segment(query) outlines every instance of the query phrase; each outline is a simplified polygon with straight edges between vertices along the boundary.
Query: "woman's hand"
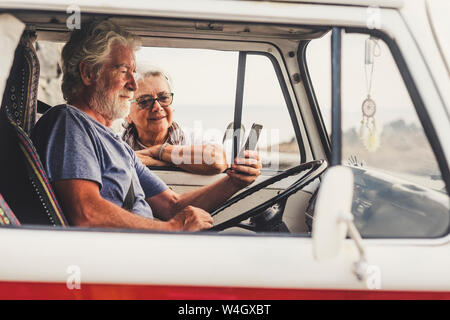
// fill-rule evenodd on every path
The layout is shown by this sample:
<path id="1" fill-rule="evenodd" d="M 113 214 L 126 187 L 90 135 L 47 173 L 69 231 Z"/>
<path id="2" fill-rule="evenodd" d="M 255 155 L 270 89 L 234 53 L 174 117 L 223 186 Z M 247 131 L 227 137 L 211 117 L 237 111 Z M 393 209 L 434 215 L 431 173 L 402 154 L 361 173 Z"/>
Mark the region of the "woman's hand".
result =
<path id="1" fill-rule="evenodd" d="M 151 156 L 150 154 L 151 154 L 149 150 L 147 150 L 154 147 L 150 147 L 150 148 L 142 150 L 136 151 L 135 152 L 137 156 L 145 166 L 170 166 L 170 164 L 164 161 L 158 160 Z"/>
<path id="2" fill-rule="evenodd" d="M 244 158 L 235 158 L 234 162 L 231 166 L 231 169 L 225 171 L 230 178 L 234 185 L 240 188 L 243 188 L 253 183 L 260 174 L 262 166 L 258 152 L 250 150 L 246 150 L 243 154 Z"/>
<path id="3" fill-rule="evenodd" d="M 159 144 L 149 147 L 148 147 L 142 150 L 136 151 L 136 153 L 140 153 L 141 155 L 145 155 L 151 157 L 156 160 L 158 160 L 159 153 L 160 149 L 162 146 L 163 145 Z"/>

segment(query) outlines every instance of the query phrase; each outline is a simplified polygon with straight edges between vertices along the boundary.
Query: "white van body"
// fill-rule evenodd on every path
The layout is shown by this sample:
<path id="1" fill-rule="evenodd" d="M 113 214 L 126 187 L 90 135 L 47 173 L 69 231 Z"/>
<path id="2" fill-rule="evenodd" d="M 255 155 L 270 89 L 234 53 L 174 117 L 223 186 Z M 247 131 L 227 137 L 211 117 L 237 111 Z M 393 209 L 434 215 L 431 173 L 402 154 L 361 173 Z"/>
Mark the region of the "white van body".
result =
<path id="1" fill-rule="evenodd" d="M 450 298 L 450 233 L 437 238 L 370 238 L 362 240 L 368 266 L 362 280 L 356 276 L 354 267 L 361 257 L 353 239 L 346 239 L 335 258 L 319 260 L 314 257 L 314 243 L 310 236 L 279 236 L 271 234 L 250 235 L 202 233 L 194 234 L 73 229 L 68 230 L 34 227 L 0 228 L 0 250 L 0 298 L 19 297 L 52 298 L 55 291 L 63 298 L 120 298 L 199 299 L 212 297 L 216 299 L 281 298 Z M 426 109 L 448 167 L 450 167 L 450 138 L 449 21 L 435 14 L 448 7 L 445 1 L 423 0 L 368 0 L 248 1 L 194 0 L 104 2 L 96 0 L 78 2 L 82 14 L 101 14 L 126 18 L 138 17 L 165 21 L 167 26 L 178 21 L 210 21 L 220 23 L 252 23 L 278 25 L 368 28 L 368 13 L 375 7 L 378 17 L 376 28 L 395 41 Z M 0 37 L 5 46 L 2 53 L 1 84 L 6 81 L 10 71 L 4 63 L 11 64 L 15 48 L 25 23 L 36 22 L 40 31 L 47 25 L 40 18 L 43 11 L 67 14 L 71 1 L 0 0 Z M 307 157 L 326 158 L 326 148 L 319 137 L 318 129 L 304 96 L 302 83 L 291 84 L 291 76 L 299 72 L 298 62 L 287 60 L 281 76 L 289 86 L 289 93 L 301 102 L 296 116 L 304 119 L 301 130 L 308 132 L 310 139 Z M 215 180 L 211 177 L 194 177 L 188 173 L 157 172 L 161 177 L 180 192 L 192 189 L 194 178 L 201 186 Z M 178 30 L 183 40 L 173 46 L 203 46 L 188 27 Z M 274 38 L 271 43 L 278 46 L 280 60 L 296 47 L 296 43 Z M 186 40 L 191 31 L 192 41 Z"/>

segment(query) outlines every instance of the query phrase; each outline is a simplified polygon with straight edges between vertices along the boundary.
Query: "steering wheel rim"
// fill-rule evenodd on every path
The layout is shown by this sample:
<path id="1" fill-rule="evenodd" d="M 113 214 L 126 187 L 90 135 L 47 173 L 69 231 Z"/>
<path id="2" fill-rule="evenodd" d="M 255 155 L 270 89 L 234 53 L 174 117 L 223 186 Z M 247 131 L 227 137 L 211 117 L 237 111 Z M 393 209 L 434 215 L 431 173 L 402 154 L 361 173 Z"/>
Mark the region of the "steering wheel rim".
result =
<path id="1" fill-rule="evenodd" d="M 256 192 L 266 187 L 290 176 L 298 174 L 306 170 L 310 170 L 308 172 L 293 183 L 282 192 L 260 204 L 238 215 L 210 228 L 208 231 L 221 231 L 236 226 L 241 222 L 249 218 L 258 214 L 263 210 L 282 200 L 290 196 L 306 186 L 313 181 L 324 172 L 327 167 L 327 160 L 313 160 L 288 169 L 281 173 L 263 181 L 253 186 L 241 193 L 230 199 L 211 213 L 211 217 L 216 215 L 230 206 L 242 200 Z"/>

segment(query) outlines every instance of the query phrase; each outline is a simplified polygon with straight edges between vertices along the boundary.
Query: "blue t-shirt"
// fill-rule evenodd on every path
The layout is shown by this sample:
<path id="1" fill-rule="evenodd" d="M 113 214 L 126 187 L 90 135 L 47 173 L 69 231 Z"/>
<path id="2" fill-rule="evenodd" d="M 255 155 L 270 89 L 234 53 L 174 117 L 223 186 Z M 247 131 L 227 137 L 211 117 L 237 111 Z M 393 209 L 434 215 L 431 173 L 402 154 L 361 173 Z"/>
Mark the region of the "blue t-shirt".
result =
<path id="1" fill-rule="evenodd" d="M 134 152 L 114 131 L 95 120 L 85 113 L 70 105 L 59 105 L 51 109 L 40 118 L 33 130 L 32 139 L 40 156 L 45 169 L 51 182 L 69 179 L 80 179 L 93 181 L 99 184 L 101 197 L 122 207 L 132 181 L 135 195 L 135 201 L 132 212 L 149 218 L 153 217 L 152 211 L 145 199 L 160 193 L 168 188 L 166 184 L 146 167 L 136 156 Z"/>

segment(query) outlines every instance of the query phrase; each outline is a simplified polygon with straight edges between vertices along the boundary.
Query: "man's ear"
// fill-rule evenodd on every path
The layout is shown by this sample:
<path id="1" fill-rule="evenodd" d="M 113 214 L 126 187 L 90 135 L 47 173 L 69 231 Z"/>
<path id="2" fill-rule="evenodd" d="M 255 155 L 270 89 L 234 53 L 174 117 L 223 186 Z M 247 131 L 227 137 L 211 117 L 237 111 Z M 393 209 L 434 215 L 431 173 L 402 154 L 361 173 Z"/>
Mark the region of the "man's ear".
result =
<path id="1" fill-rule="evenodd" d="M 94 69 L 92 65 L 92 64 L 85 62 L 81 62 L 79 65 L 79 70 L 81 78 L 82 81 L 85 86 L 89 86 L 92 85 L 93 82 L 95 77 Z"/>

